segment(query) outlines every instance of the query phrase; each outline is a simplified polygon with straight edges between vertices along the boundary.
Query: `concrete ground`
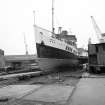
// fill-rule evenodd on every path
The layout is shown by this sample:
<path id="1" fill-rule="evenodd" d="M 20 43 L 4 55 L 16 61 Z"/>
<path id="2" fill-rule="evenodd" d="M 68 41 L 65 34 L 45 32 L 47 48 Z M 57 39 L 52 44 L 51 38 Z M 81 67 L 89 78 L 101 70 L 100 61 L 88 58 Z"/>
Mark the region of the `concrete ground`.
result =
<path id="1" fill-rule="evenodd" d="M 82 78 L 78 84 L 77 83 L 77 87 L 74 93 L 70 99 L 69 101 L 69 105 L 105 105 L 105 76 L 101 76 L 103 77 L 99 76 L 91 75 L 90 77 L 86 78 Z"/>
<path id="2" fill-rule="evenodd" d="M 28 105 L 31 105 L 32 102 L 41 102 L 46 103 L 44 102 L 48 103 L 63 104 L 65 104 L 68 99 L 68 98 L 72 92 L 74 88 L 75 87 L 70 86 L 56 85 L 9 85 L 9 86 L 1 88 L 0 91 L 0 105 L 4 104 L 9 105 L 7 104 L 13 105 L 17 104 L 20 105 L 24 105 L 28 103 L 26 102 L 31 103 Z"/>
<path id="3" fill-rule="evenodd" d="M 52 73 L 48 75 L 44 75 L 39 77 L 32 78 L 28 80 L 17 83 L 15 85 L 11 85 L 3 87 L 1 86 L 0 91 L 0 105 L 35 105 L 35 103 L 40 104 L 65 104 L 67 102 L 70 95 L 78 82 L 79 82 L 80 78 L 79 78 L 82 74 L 84 72 L 62 72 L 64 73 L 60 72 L 62 73 Z M 0 84 L 2 85 L 2 83 Z"/>
<path id="4" fill-rule="evenodd" d="M 58 74 L 60 75 L 60 77 L 53 75 L 48 76 L 47 80 L 48 84 L 36 84 L 35 80 L 33 84 L 34 85 L 11 85 L 4 87 L 0 88 L 0 105 L 66 105 L 64 104 L 69 105 L 105 105 L 105 80 L 104 75 L 102 76 L 95 75 L 91 75 L 87 73 L 83 73 L 82 77 L 79 82 L 79 78 L 76 79 L 75 79 L 76 77 L 75 76 L 79 76 L 77 74 L 73 77 L 71 78 L 69 74 L 64 72 L 63 77 L 64 75 L 68 78 L 65 79 L 64 77 L 62 80 L 62 75 Z M 55 79 L 60 80 L 54 83 L 51 81 L 50 81 L 51 83 L 48 82 L 48 80 L 52 80 L 52 78 Z M 41 81 L 44 80 L 44 76 L 41 80 Z M 37 81 L 39 78 L 36 79 L 36 80 Z M 78 81 L 76 80 L 78 79 Z M 73 73 L 72 74 L 73 76 Z"/>

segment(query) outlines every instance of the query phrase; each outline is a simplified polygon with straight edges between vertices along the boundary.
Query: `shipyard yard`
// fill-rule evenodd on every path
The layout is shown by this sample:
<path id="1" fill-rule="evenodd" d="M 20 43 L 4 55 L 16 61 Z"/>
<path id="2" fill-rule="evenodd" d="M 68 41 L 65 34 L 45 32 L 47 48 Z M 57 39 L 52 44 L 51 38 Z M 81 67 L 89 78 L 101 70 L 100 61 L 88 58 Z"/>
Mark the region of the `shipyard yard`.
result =
<path id="1" fill-rule="evenodd" d="M 0 81 L 0 105 L 66 105 L 101 105 L 99 104 L 104 105 L 105 101 L 104 102 L 105 93 L 104 89 L 105 87 L 104 82 L 105 84 L 105 74 L 91 74 L 82 69 L 81 69 L 77 71 L 65 71 L 53 73 L 43 74 L 39 73 L 41 72 L 32 73 L 34 72 L 28 73 L 21 73 L 21 76 L 18 72 L 19 75 L 14 74 L 10 74 L 1 76 Z"/>
<path id="2" fill-rule="evenodd" d="M 0 105 L 105 105 L 105 32 L 101 31 L 100 27 L 105 30 L 104 27 L 105 22 L 103 10 L 105 10 L 104 1 L 96 0 L 98 1 L 90 0 L 81 1 L 69 0 L 45 0 L 47 1 L 39 0 L 15 0 L 7 0 L 4 2 L 0 2 L 1 17 L 0 22 L 0 59 Z M 91 22 L 88 21 L 90 16 Z M 92 30 L 91 24 L 94 26 Z M 100 26 L 99 28 L 98 23 Z"/>
<path id="3" fill-rule="evenodd" d="M 42 104 L 40 105 L 58 104 L 66 104 L 68 101 L 70 97 L 70 93 L 71 95 L 72 93 L 80 79 L 83 73 L 83 71 L 79 70 L 81 71 L 71 72 L 61 72 L 48 74 L 44 75 L 46 74 L 40 76 L 35 74 L 32 77 L 32 73 L 31 75 L 24 76 L 24 78 L 22 78 L 23 76 L 9 78 L 11 77 L 9 77 L 4 80 L 1 80 L 1 82 L 0 87 L 1 85 L 0 92 L 0 105 L 4 104 L 7 105 L 25 105 L 25 104 L 29 105 Z M 12 75 L 14 75 L 13 73 Z"/>
<path id="4" fill-rule="evenodd" d="M 88 50 L 87 50 L 83 48 L 78 48 L 76 43 L 77 39 L 75 35 L 73 35 L 69 34 L 67 30 L 61 30 L 61 27 L 58 28 L 58 34 L 54 33 L 54 31 L 50 32 L 49 31 L 39 27 L 34 24 L 34 30 L 36 30 L 36 46 L 37 54 L 35 55 L 29 55 L 27 49 L 27 44 L 25 43 L 26 50 L 26 54 L 24 55 L 5 55 L 3 50 L 0 50 L 0 105 L 105 105 L 105 58 L 105 43 L 101 42 L 96 44 L 91 44 L 91 42 L 88 43 Z M 91 17 L 93 21 L 94 24 L 96 25 L 95 21 L 93 17 Z M 105 41 L 103 40 L 98 40 L 101 41 Z"/>

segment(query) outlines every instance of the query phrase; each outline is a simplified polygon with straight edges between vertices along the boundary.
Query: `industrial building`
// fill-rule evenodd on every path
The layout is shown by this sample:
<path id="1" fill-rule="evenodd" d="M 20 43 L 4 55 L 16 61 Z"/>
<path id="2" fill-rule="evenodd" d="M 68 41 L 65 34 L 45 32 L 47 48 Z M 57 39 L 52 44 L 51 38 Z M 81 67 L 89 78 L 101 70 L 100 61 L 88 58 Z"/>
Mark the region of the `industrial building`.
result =
<path id="1" fill-rule="evenodd" d="M 14 68 L 16 70 L 17 69 L 21 69 L 25 67 L 30 64 L 36 63 L 35 59 L 37 58 L 36 55 L 5 55 L 5 64 L 6 66 L 10 66 Z"/>

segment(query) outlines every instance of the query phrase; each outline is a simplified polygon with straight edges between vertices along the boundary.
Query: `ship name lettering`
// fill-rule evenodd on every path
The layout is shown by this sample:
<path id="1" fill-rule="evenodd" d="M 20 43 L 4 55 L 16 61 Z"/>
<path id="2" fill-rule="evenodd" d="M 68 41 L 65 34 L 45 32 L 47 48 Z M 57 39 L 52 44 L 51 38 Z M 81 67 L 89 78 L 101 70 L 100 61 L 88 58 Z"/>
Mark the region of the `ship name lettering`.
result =
<path id="1" fill-rule="evenodd" d="M 52 39 L 50 39 L 50 42 L 54 43 L 56 42 Z"/>
<path id="2" fill-rule="evenodd" d="M 66 50 L 72 52 L 72 48 L 71 48 L 67 46 L 66 45 Z"/>

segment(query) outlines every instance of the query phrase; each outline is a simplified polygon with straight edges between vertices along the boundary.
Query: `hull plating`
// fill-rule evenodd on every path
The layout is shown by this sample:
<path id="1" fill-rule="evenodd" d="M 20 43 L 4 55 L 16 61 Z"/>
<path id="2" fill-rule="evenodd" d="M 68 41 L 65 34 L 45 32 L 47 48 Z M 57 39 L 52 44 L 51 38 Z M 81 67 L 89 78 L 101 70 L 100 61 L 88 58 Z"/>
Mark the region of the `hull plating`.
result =
<path id="1" fill-rule="evenodd" d="M 36 44 L 37 50 L 37 54 L 39 58 L 50 58 L 63 59 L 77 59 L 77 56 L 72 53 L 68 52 L 67 51 L 56 48 L 44 45 L 45 44 Z"/>
<path id="2" fill-rule="evenodd" d="M 61 67 L 65 66 L 66 67 L 76 66 L 78 63 L 77 56 L 72 53 L 59 49 L 52 47 L 44 45 L 44 43 L 42 44 L 38 44 L 38 43 L 36 44 L 37 50 L 38 59 L 37 61 L 39 64 L 40 69 L 43 70 L 47 71 L 50 70 L 54 70 Z"/>

